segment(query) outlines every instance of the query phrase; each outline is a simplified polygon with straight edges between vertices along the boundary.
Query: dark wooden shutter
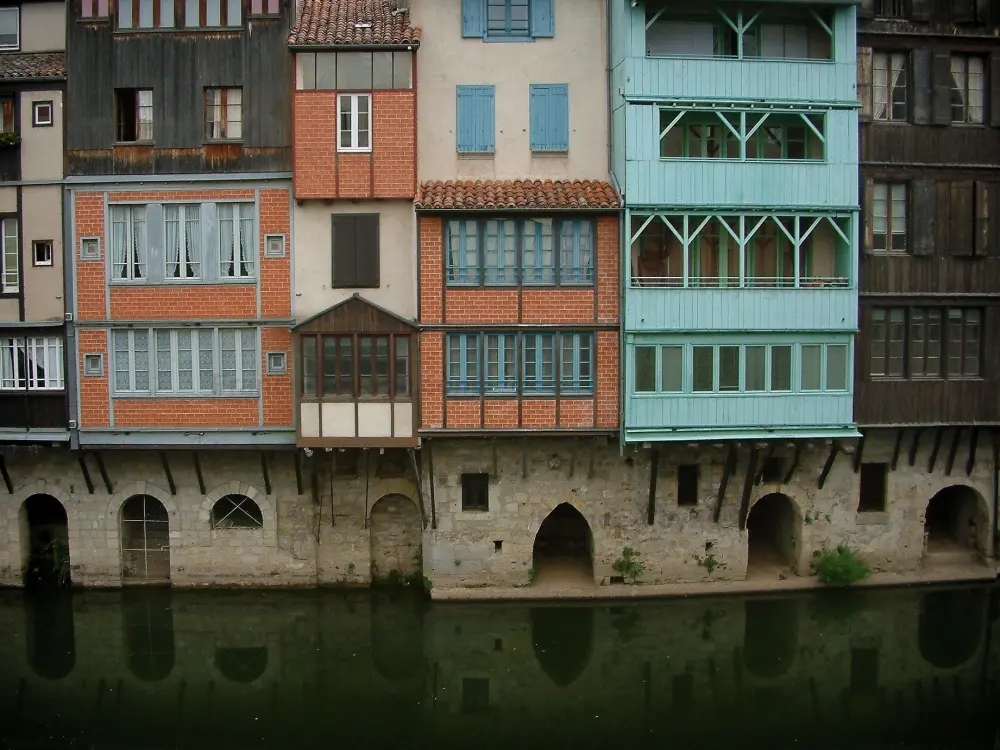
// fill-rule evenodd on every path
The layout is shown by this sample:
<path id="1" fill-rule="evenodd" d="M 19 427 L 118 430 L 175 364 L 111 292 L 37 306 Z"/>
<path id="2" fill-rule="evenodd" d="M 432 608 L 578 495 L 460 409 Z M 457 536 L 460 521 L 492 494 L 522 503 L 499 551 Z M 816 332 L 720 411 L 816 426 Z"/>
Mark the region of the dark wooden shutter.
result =
<path id="1" fill-rule="evenodd" d="M 971 255 L 973 250 L 974 204 L 974 187 L 972 181 L 956 181 L 951 183 L 950 232 L 950 246 L 952 254 L 963 256 Z"/>
<path id="2" fill-rule="evenodd" d="M 916 180 L 910 185 L 911 195 L 910 203 L 911 213 L 910 229 L 912 234 L 911 242 L 912 254 L 916 256 L 926 256 L 933 255 L 936 241 L 936 183 L 929 180 Z"/>
<path id="3" fill-rule="evenodd" d="M 912 53 L 912 63 L 913 119 L 913 124 L 927 125 L 932 123 L 933 99 L 933 51 L 926 49 L 915 49 Z"/>
<path id="4" fill-rule="evenodd" d="M 931 16 L 931 0 L 911 0 L 911 20 L 916 21 L 929 21 Z"/>
<path id="5" fill-rule="evenodd" d="M 858 18 L 869 19 L 874 18 L 874 8 L 875 0 L 861 0 L 857 12 Z"/>
<path id="6" fill-rule="evenodd" d="M 952 81 L 950 57 L 948 53 L 935 52 L 933 56 L 933 85 L 934 89 L 933 116 L 933 125 L 951 125 L 951 85 Z"/>
<path id="7" fill-rule="evenodd" d="M 333 269 L 332 286 L 337 287 L 352 287 L 357 285 L 356 250 L 356 217 L 352 215 L 332 215 L 332 241 Z"/>
<path id="8" fill-rule="evenodd" d="M 936 246 L 941 254 L 950 253 L 952 244 L 951 231 L 951 181 L 940 181 L 936 183 L 937 189 L 937 239 Z"/>
<path id="9" fill-rule="evenodd" d="M 374 214 L 357 215 L 356 234 L 356 269 L 357 273 L 356 286 L 370 288 L 377 288 L 380 284 L 379 214 Z"/>
<path id="10" fill-rule="evenodd" d="M 990 54 L 989 63 L 989 91 L 990 123 L 993 127 L 1000 127 L 1000 52 L 995 51 Z"/>
<path id="11" fill-rule="evenodd" d="M 862 122 L 871 122 L 873 110 L 873 84 L 872 61 L 872 47 L 858 47 L 857 78 L 858 96 L 861 107 L 859 117 Z"/>
<path id="12" fill-rule="evenodd" d="M 874 242 L 873 233 L 874 193 L 874 180 L 870 178 L 866 178 L 863 182 L 863 201 L 862 248 L 864 254 L 871 254 Z"/>
<path id="13" fill-rule="evenodd" d="M 975 184 L 974 208 L 975 216 L 975 227 L 973 249 L 973 253 L 978 256 L 987 256 L 990 242 L 990 223 L 989 218 L 990 188 L 989 183 L 978 180 Z"/>

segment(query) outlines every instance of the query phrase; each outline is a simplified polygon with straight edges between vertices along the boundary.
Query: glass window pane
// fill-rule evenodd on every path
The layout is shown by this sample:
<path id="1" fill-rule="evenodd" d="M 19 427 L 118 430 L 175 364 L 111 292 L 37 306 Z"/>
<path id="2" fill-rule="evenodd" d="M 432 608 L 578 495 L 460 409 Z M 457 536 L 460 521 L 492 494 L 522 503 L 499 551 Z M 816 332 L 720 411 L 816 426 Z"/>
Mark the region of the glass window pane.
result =
<path id="1" fill-rule="evenodd" d="M 373 394 L 373 367 L 372 358 L 373 342 L 371 337 L 361 337 L 359 340 L 359 385 L 360 383 L 359 395 L 364 396 L 368 396 Z"/>
<path id="2" fill-rule="evenodd" d="M 656 348 L 649 346 L 639 346 L 635 348 L 635 388 L 636 392 L 653 392 L 656 390 L 655 383 L 656 378 L 655 365 Z"/>
<path id="3" fill-rule="evenodd" d="M 339 352 L 338 385 L 338 394 L 346 396 L 355 396 L 354 380 L 353 339 L 348 336 L 344 336 L 340 338 Z"/>
<path id="4" fill-rule="evenodd" d="M 738 391 L 740 387 L 740 347 L 736 346 L 721 346 L 719 349 L 719 391 Z"/>
<path id="5" fill-rule="evenodd" d="M 327 336 L 323 338 L 323 395 L 338 395 L 337 374 L 337 367 L 338 359 L 337 355 L 338 337 Z"/>
<path id="6" fill-rule="evenodd" d="M 792 347 L 788 345 L 771 346 L 771 380 L 770 387 L 771 391 L 791 391 L 791 373 Z"/>
<path id="7" fill-rule="evenodd" d="M 821 370 L 822 346 L 818 345 L 802 345 L 802 361 L 801 386 L 802 390 L 820 390 L 821 386 Z"/>
<path id="8" fill-rule="evenodd" d="M 302 382 L 303 395 L 310 396 L 316 395 L 316 375 L 317 351 L 316 338 L 310 337 L 302 337 L 303 375 L 303 384 Z"/>
<path id="9" fill-rule="evenodd" d="M 665 392 L 681 392 L 683 388 L 683 346 L 666 346 L 661 348 L 661 390 Z"/>
<path id="10" fill-rule="evenodd" d="M 388 395 L 389 391 L 389 339 L 386 337 L 378 337 L 376 340 L 376 375 L 377 377 L 376 390 L 377 395 Z"/>
<path id="11" fill-rule="evenodd" d="M 395 339 L 396 355 L 395 373 L 396 381 L 396 396 L 409 396 L 409 338 L 404 336 L 399 336 Z"/>
<path id="12" fill-rule="evenodd" d="M 746 391 L 762 391 L 766 390 L 766 346 L 746 346 Z"/>
<path id="13" fill-rule="evenodd" d="M 693 351 L 693 391 L 698 392 L 712 391 L 714 386 L 715 349 L 711 346 L 694 346 Z"/>
<path id="14" fill-rule="evenodd" d="M 373 55 L 373 89 L 392 89 L 392 79 L 393 53 L 389 52 L 375 52 Z"/>
<path id="15" fill-rule="evenodd" d="M 372 53 L 353 52 L 351 53 L 337 53 L 337 90 L 370 90 L 372 86 Z"/>
<path id="16" fill-rule="evenodd" d="M 393 88 L 398 89 L 410 89 L 412 85 L 411 77 L 412 53 L 408 52 L 393 52 Z"/>
<path id="17" fill-rule="evenodd" d="M 843 345 L 829 345 L 827 349 L 826 390 L 831 391 L 842 391 L 847 390 L 847 346 Z"/>
<path id="18" fill-rule="evenodd" d="M 317 53 L 315 56 L 315 88 L 322 90 L 335 90 L 337 87 L 337 81 L 336 77 L 337 71 L 337 58 L 335 53 Z"/>

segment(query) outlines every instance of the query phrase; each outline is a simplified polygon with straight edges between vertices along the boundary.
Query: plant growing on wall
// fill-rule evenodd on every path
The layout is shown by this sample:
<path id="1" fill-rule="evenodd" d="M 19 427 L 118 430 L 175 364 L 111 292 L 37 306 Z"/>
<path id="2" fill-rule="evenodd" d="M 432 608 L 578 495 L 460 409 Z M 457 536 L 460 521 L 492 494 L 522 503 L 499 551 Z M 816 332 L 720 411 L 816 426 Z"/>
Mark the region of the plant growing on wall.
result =
<path id="1" fill-rule="evenodd" d="M 838 545 L 834 550 L 829 549 L 819 550 L 814 553 L 813 570 L 819 581 L 825 585 L 842 587 L 852 585 L 870 576 L 870 568 L 860 557 L 857 551 L 845 545 Z"/>
<path id="2" fill-rule="evenodd" d="M 0 148 L 6 148 L 18 146 L 21 140 L 19 134 L 14 132 L 0 132 Z"/>
<path id="3" fill-rule="evenodd" d="M 637 557 L 634 549 L 630 547 L 625 547 L 620 555 L 613 564 L 613 569 L 622 576 L 625 583 L 635 583 L 641 577 L 645 570 L 644 565 Z"/>

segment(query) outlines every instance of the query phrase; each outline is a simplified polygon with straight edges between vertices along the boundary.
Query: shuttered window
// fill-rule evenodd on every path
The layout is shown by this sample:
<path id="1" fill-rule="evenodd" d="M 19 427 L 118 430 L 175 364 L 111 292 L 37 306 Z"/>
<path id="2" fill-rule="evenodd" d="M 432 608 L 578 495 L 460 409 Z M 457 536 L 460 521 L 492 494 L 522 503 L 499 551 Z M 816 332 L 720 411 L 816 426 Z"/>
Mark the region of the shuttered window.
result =
<path id="1" fill-rule="evenodd" d="M 334 214 L 332 220 L 333 287 L 342 288 L 377 288 L 379 284 L 379 214 Z"/>
<path id="2" fill-rule="evenodd" d="M 486 39 L 527 40 L 554 36 L 554 0 L 462 0 L 462 37 L 477 37 Z"/>
<path id="3" fill-rule="evenodd" d="M 568 84 L 531 84 L 530 89 L 530 142 L 532 151 L 566 151 L 569 147 L 569 126 Z"/>
<path id="4" fill-rule="evenodd" d="M 909 308 L 899 307 L 887 308 L 880 307 L 872 309 L 870 330 L 871 344 L 869 375 L 874 379 L 892 378 L 896 379 L 981 378 L 981 361 L 983 310 L 978 308 L 942 307 Z"/>
<path id="5" fill-rule="evenodd" d="M 461 86 L 457 87 L 457 120 L 456 127 L 457 151 L 475 153 L 493 153 L 495 145 L 495 110 L 493 86 Z"/>

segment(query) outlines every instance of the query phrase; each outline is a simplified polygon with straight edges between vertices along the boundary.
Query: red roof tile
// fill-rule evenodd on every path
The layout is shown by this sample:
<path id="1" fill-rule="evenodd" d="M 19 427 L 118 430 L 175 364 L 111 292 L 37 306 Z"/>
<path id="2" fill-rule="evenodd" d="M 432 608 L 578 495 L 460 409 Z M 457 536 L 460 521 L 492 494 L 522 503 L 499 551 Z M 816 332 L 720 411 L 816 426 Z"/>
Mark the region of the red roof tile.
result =
<path id="1" fill-rule="evenodd" d="M 291 45 L 342 46 L 389 45 L 419 45 L 420 30 L 409 25 L 409 12 L 396 12 L 396 0 L 303 0 L 296 23 L 287 42 Z"/>
<path id="2" fill-rule="evenodd" d="M 24 80 L 54 78 L 65 78 L 65 56 L 62 52 L 20 53 L 0 53 L 0 79 L 7 80 Z"/>
<path id="3" fill-rule="evenodd" d="M 429 182 L 421 185 L 415 203 L 417 210 L 468 210 L 491 211 L 526 210 L 606 210 L 620 208 L 621 202 L 612 185 L 607 182 L 587 180 L 563 181 L 520 180 L 490 181 L 465 181 Z"/>

